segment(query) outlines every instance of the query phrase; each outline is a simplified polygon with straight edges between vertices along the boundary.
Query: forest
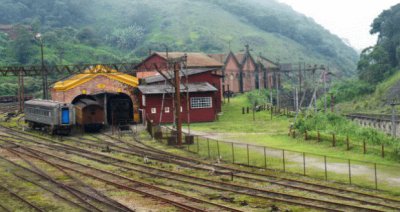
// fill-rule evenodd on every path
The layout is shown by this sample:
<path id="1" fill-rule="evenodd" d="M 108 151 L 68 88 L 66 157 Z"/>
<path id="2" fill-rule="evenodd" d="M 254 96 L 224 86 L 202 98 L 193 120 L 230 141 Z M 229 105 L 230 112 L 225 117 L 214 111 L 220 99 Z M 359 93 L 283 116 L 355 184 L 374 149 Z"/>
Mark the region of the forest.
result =
<path id="1" fill-rule="evenodd" d="M 253 55 L 262 54 L 274 61 L 299 63 L 324 64 L 343 76 L 354 76 L 356 72 L 358 56 L 354 49 L 348 46 L 339 38 L 305 16 L 296 12 L 288 6 L 272 0 L 263 1 L 257 0 L 246 1 L 242 0 L 223 1 L 219 0 L 170 0 L 138 1 L 118 0 L 114 1 L 98 0 L 0 0 L 0 25 L 12 25 L 17 33 L 16 39 L 0 31 L 0 65 L 17 65 L 40 64 L 40 48 L 33 36 L 39 32 L 43 34 L 45 61 L 46 65 L 62 64 L 135 62 L 147 55 L 149 50 L 164 51 L 166 46 L 172 51 L 200 51 L 208 53 L 223 53 L 231 50 L 235 52 L 243 50 L 245 44 L 250 44 Z M 16 93 L 16 87 L 4 89 L 0 88 L 0 95 Z M 12 83 L 11 79 L 2 79 L 3 82 Z M 34 90 L 38 86 L 30 85 Z"/>

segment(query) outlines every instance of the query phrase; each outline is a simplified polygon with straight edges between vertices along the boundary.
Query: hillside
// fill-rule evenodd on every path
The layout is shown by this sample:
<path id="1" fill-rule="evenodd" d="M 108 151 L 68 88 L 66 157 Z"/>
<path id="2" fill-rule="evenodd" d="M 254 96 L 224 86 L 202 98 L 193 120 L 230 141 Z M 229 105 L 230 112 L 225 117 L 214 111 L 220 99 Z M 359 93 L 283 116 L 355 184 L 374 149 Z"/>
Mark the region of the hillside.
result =
<path id="1" fill-rule="evenodd" d="M 274 61 L 297 63 L 301 61 L 308 63 L 316 63 L 329 65 L 331 69 L 343 75 L 348 76 L 354 75 L 358 58 L 357 53 L 337 37 L 333 35 L 310 19 L 294 11 L 290 7 L 272 0 L 252 0 L 248 1 L 240 0 L 225 1 L 219 0 L 154 0 L 150 1 L 126 0 L 117 0 L 113 1 L 103 0 L 39 0 L 35 1 L 23 0 L 0 0 L 0 24 L 20 24 L 33 26 L 32 33 L 42 32 L 45 42 L 45 58 L 47 63 L 61 64 L 133 61 L 141 58 L 147 54 L 149 49 L 163 51 L 167 45 L 171 51 L 203 51 L 209 53 L 227 52 L 230 46 L 233 51 L 241 51 L 246 43 L 250 44 L 255 56 L 260 53 Z M 17 42 L 10 39 L 0 32 L 0 65 L 17 64 L 40 64 L 38 45 L 29 34 L 21 32 Z"/>
<path id="2" fill-rule="evenodd" d="M 355 95 L 351 99 L 342 102 L 336 105 L 336 110 L 341 113 L 345 114 L 356 113 L 379 114 L 391 114 L 391 108 L 390 104 L 393 99 L 399 102 L 400 98 L 400 72 L 396 71 L 394 75 L 382 82 L 377 85 L 375 90 L 369 85 L 361 86 L 361 89 L 366 89 L 364 88 L 370 87 L 369 89 L 364 91 L 365 95 Z M 355 88 L 354 86 L 350 86 L 354 90 Z M 341 90 L 345 93 L 346 91 Z M 337 92 L 333 91 L 335 94 Z M 353 92 L 357 93 L 357 91 Z"/>

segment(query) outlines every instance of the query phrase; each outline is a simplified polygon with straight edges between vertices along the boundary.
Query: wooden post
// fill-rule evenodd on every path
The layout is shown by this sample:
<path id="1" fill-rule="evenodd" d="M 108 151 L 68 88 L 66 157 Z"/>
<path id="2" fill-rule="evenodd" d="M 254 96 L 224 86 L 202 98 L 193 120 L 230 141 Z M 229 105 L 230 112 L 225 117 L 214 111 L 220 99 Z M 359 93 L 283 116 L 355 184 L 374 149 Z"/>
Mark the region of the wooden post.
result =
<path id="1" fill-rule="evenodd" d="M 317 142 L 320 142 L 321 140 L 320 135 L 320 131 L 317 131 Z"/>
<path id="2" fill-rule="evenodd" d="M 366 154 L 366 143 L 364 139 L 363 144 L 363 154 Z"/>
<path id="3" fill-rule="evenodd" d="M 246 113 L 249 114 L 249 107 L 246 108 Z"/>
<path id="4" fill-rule="evenodd" d="M 306 163 L 305 156 L 305 152 L 303 152 L 303 175 L 306 176 Z"/>
<path id="5" fill-rule="evenodd" d="M 245 114 L 245 109 L 246 108 L 242 107 L 242 114 Z"/>
<path id="6" fill-rule="evenodd" d="M 382 158 L 384 158 L 385 157 L 384 144 L 382 144 Z"/>
<path id="7" fill-rule="evenodd" d="M 283 172 L 287 171 L 284 169 L 286 169 L 285 162 L 285 150 L 282 150 L 282 154 L 283 168 Z"/>
<path id="8" fill-rule="evenodd" d="M 217 141 L 217 149 L 218 155 L 218 159 L 220 159 L 220 153 L 219 142 L 217 139 L 216 143 Z"/>
<path id="9" fill-rule="evenodd" d="M 349 137 L 347 134 L 346 139 L 347 147 L 347 151 L 351 150 L 350 149 L 350 146 Z"/>
<path id="10" fill-rule="evenodd" d="M 377 165 L 378 164 L 374 163 L 374 167 L 375 181 L 375 189 L 378 190 L 378 186 L 377 175 Z"/>
<path id="11" fill-rule="evenodd" d="M 324 161 L 325 175 L 325 180 L 327 181 L 328 180 L 327 169 L 327 159 L 325 155 L 324 157 Z"/>
<path id="12" fill-rule="evenodd" d="M 266 148 L 264 145 L 264 168 L 267 169 L 267 165 L 266 152 Z"/>
<path id="13" fill-rule="evenodd" d="M 307 130 L 305 130 L 304 138 L 306 142 L 308 139 L 308 137 Z"/>
<path id="14" fill-rule="evenodd" d="M 335 147 L 336 145 L 336 137 L 334 133 L 332 135 L 332 146 Z"/>
<path id="15" fill-rule="evenodd" d="M 208 158 L 211 158 L 210 151 L 209 138 L 207 138 L 207 142 L 208 154 Z"/>
<path id="16" fill-rule="evenodd" d="M 271 121 L 273 118 L 273 107 L 271 107 L 271 111 L 270 115 Z"/>

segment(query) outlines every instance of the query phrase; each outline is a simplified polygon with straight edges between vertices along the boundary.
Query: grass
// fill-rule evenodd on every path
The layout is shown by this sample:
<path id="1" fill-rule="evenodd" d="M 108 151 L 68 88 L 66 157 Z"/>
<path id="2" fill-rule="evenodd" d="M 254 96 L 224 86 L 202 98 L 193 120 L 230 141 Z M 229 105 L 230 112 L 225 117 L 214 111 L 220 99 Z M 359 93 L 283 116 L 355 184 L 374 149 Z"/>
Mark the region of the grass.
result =
<path id="1" fill-rule="evenodd" d="M 342 137 L 338 137 L 337 143 L 336 147 L 332 147 L 332 143 L 326 140 L 325 142 L 318 142 L 315 140 L 309 140 L 305 141 L 303 135 L 293 138 L 288 136 L 289 127 L 293 119 L 282 115 L 273 116 L 271 121 L 270 111 L 263 111 L 255 113 L 255 122 L 251 112 L 248 114 L 242 114 L 242 107 L 250 106 L 245 95 L 241 95 L 231 99 L 231 103 L 226 103 L 223 107 L 223 115 L 220 116 L 218 121 L 211 123 L 197 123 L 191 125 L 192 133 L 205 135 L 211 139 L 200 138 L 198 142 L 195 138 L 195 144 L 188 147 L 189 151 L 197 153 L 202 157 L 217 160 L 218 156 L 222 157 L 222 161 L 231 162 L 265 168 L 265 160 L 263 147 L 253 147 L 253 145 L 260 146 L 266 146 L 266 155 L 267 167 L 272 169 L 283 170 L 282 148 L 286 151 L 285 160 L 285 170 L 300 175 L 304 174 L 303 159 L 303 152 L 305 152 L 306 158 L 306 175 L 325 179 L 324 164 L 324 155 L 327 156 L 327 179 L 349 184 L 348 159 L 351 159 L 352 179 L 351 183 L 370 188 L 375 188 L 374 163 L 377 163 L 377 172 L 378 188 L 388 190 L 393 193 L 400 194 L 398 187 L 391 187 L 390 184 L 400 177 L 400 173 L 396 167 L 392 167 L 392 165 L 399 165 L 397 161 L 390 157 L 382 158 L 377 150 L 368 149 L 367 154 L 363 154 L 362 148 L 356 147 L 353 145 L 350 151 L 346 151 L 346 145 Z M 236 142 L 234 145 L 234 151 L 232 154 L 232 145 L 229 141 Z M 247 144 L 249 144 L 249 155 L 247 152 Z"/>

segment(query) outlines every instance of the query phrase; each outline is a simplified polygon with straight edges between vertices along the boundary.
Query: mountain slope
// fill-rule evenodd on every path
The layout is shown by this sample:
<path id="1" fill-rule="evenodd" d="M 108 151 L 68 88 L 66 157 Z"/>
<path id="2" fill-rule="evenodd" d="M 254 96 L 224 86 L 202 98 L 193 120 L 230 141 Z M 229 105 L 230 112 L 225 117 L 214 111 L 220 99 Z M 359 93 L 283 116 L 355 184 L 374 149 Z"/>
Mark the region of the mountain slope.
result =
<path id="1" fill-rule="evenodd" d="M 246 43 L 250 44 L 254 55 L 261 53 L 272 60 L 283 62 L 300 62 L 326 64 L 333 70 L 347 76 L 353 75 L 358 57 L 356 52 L 341 41 L 338 37 L 333 35 L 310 19 L 294 11 L 289 7 L 272 0 L 230 0 L 123 0 L 78 0 L 0 0 L 0 13 L 4 14 L 0 19 L 0 24 L 33 24 L 35 30 L 44 32 L 48 50 L 46 56 L 48 62 L 78 63 L 131 61 L 136 58 L 140 58 L 146 55 L 149 49 L 163 51 L 167 45 L 171 51 L 203 51 L 208 53 L 227 52 L 230 48 L 234 51 L 241 51 Z M 39 62 L 37 55 L 32 55 L 31 63 Z M 57 58 L 61 48 L 64 58 Z"/>

